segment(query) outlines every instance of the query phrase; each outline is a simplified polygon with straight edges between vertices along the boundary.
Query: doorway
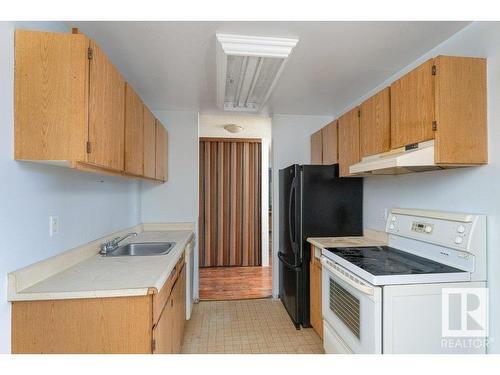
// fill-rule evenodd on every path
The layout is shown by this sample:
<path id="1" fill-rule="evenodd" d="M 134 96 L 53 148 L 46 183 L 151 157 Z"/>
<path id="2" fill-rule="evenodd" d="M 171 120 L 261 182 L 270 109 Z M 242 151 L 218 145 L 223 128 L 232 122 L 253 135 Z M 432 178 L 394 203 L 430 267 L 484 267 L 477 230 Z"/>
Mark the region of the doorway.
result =
<path id="1" fill-rule="evenodd" d="M 271 267 L 263 267 L 262 250 L 262 140 L 255 138 L 200 138 L 199 147 L 200 166 L 199 185 L 199 268 L 200 284 L 199 295 L 201 300 L 228 300 L 269 297 L 272 293 L 272 274 Z"/>

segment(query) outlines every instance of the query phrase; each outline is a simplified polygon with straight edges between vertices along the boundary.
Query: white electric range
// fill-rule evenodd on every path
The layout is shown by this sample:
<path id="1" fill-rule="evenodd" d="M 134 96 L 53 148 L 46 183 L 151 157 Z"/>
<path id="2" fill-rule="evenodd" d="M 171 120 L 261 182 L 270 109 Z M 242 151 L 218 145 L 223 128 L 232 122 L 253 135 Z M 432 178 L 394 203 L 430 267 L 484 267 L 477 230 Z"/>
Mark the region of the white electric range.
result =
<path id="1" fill-rule="evenodd" d="M 474 331 L 473 336 L 467 336 L 463 329 L 467 319 L 467 312 L 463 305 L 456 303 L 456 295 L 462 296 L 459 289 L 448 288 L 477 288 L 483 291 L 486 286 L 486 216 L 478 215 L 403 209 L 393 208 L 389 214 L 386 225 L 389 241 L 387 246 L 371 247 L 344 247 L 323 249 L 321 259 L 323 269 L 322 294 L 322 309 L 324 325 L 324 347 L 326 353 L 484 353 L 486 344 L 483 330 Z"/>

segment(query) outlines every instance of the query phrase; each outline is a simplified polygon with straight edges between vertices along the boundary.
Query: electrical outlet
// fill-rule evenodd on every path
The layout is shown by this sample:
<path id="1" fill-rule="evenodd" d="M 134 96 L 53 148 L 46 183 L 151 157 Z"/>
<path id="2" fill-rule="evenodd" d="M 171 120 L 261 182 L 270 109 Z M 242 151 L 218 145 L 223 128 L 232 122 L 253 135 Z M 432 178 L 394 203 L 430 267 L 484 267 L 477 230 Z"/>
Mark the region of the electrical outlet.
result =
<path id="1" fill-rule="evenodd" d="M 49 219 L 49 233 L 50 237 L 51 237 L 58 234 L 59 230 L 59 217 L 57 216 L 50 216 Z"/>

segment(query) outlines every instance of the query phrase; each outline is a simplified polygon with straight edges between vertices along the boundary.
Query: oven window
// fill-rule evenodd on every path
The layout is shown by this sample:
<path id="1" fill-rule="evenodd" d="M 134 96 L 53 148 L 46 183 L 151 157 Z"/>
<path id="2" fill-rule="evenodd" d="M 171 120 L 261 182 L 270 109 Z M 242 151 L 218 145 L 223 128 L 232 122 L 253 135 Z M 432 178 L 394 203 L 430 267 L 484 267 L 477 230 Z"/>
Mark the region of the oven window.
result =
<path id="1" fill-rule="evenodd" d="M 360 311 L 359 300 L 331 278 L 330 277 L 329 294 L 329 307 L 333 312 L 350 330 L 356 337 L 360 338 Z"/>

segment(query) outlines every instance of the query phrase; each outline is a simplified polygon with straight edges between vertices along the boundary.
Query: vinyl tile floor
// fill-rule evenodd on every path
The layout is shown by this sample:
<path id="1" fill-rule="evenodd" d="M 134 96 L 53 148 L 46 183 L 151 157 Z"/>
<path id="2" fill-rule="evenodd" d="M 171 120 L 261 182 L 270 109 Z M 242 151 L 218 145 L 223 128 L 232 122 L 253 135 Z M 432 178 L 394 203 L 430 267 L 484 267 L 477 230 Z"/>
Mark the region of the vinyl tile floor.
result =
<path id="1" fill-rule="evenodd" d="M 235 301 L 206 301 L 195 304 L 191 318 L 186 324 L 182 353 L 189 354 L 215 354 L 219 353 L 236 354 L 323 354 L 322 341 L 312 328 L 296 330 L 280 300 L 270 299 L 239 300 Z"/>

